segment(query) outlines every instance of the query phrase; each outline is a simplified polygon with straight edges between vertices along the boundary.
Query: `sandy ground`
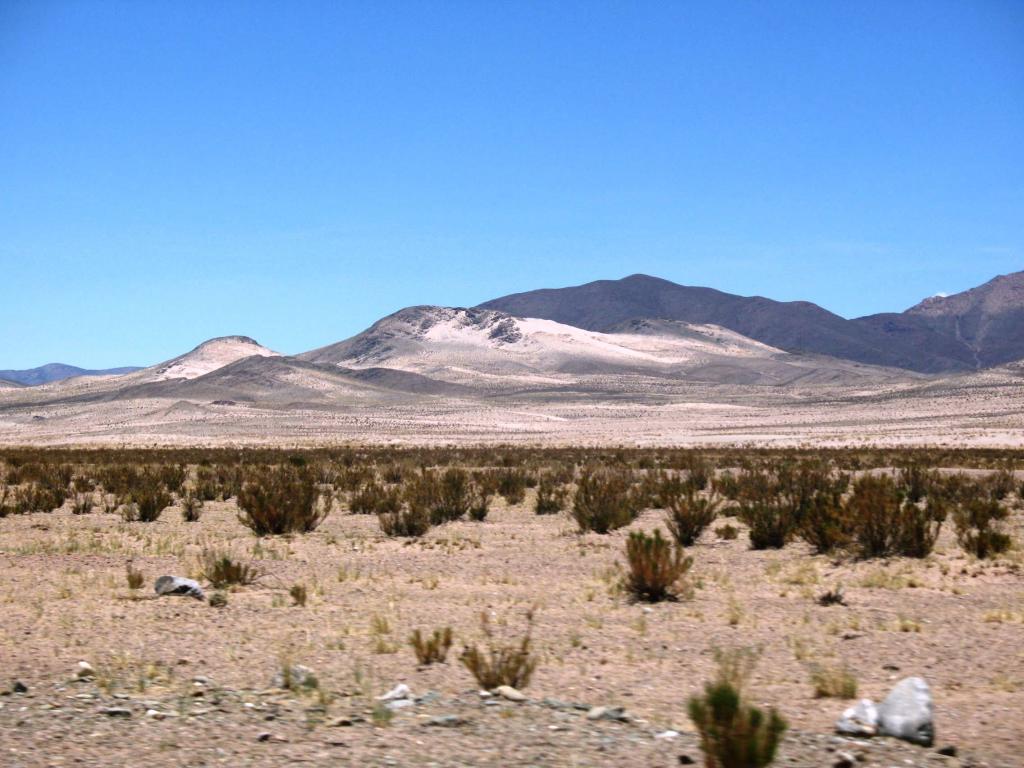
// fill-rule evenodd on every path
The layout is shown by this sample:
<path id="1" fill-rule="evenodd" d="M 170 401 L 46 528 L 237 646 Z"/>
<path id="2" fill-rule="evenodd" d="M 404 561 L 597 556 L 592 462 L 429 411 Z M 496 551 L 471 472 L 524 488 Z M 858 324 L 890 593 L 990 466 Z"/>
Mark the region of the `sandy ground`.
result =
<path id="1" fill-rule="evenodd" d="M 538 517 L 532 513 L 532 491 L 524 504 L 510 507 L 498 500 L 486 522 L 445 524 L 414 543 L 383 538 L 375 519 L 335 509 L 319 530 L 305 536 L 257 540 L 237 521 L 234 503 L 208 503 L 202 521 L 186 525 L 172 507 L 155 523 L 125 523 L 113 515 L 34 514 L 0 519 L 2 689 L 19 680 L 28 690 L 0 696 L 0 763 L 10 766 L 103 765 L 558 765 L 669 766 L 700 758 L 685 702 L 714 672 L 713 647 L 759 646 L 763 654 L 749 688 L 755 702 L 777 707 L 792 723 L 778 765 L 831 766 L 847 751 L 869 766 L 1018 765 L 1024 707 L 1024 585 L 1020 550 L 996 562 L 968 560 L 945 529 L 937 552 L 924 561 L 851 562 L 813 556 L 798 543 L 778 552 L 751 552 L 744 533 L 735 541 L 720 541 L 709 531 L 693 549 L 692 599 L 648 607 L 629 603 L 616 587 L 626 533 L 578 535 L 566 515 Z M 832 736 L 832 723 L 848 702 L 814 698 L 809 672 L 813 665 L 847 666 L 859 683 L 859 695 L 879 699 L 903 676 L 921 675 L 931 684 L 936 704 L 937 746 L 956 745 L 958 758 L 886 739 L 851 743 Z M 542 659 L 522 703 L 482 698 L 456 656 L 463 643 L 480 639 L 479 615 L 489 612 L 499 632 L 517 637 L 531 605 L 536 605 L 535 642 Z M 264 574 L 257 584 L 233 590 L 221 610 L 188 598 L 152 597 L 152 580 L 165 573 L 188 575 L 202 547 L 224 547 L 257 564 Z M 419 668 L 405 640 L 412 629 L 450 625 L 456 644 L 446 664 Z M 303 664 L 316 672 L 322 693 L 297 694 L 275 688 L 272 679 L 285 663 Z M 374 698 L 401 682 L 423 699 L 386 722 L 373 716 Z M 630 722 L 587 720 L 585 706 L 623 706 Z M 849 606 L 820 607 L 814 597 L 841 582 L 846 588 Z M 147 581 L 136 594 L 126 586 L 125 563 L 132 559 Z M 306 607 L 293 606 L 287 589 L 298 582 L 310 590 Z M 79 660 L 96 668 L 93 680 L 73 680 Z M 634 527 L 653 528 L 662 513 L 648 510 Z M 1012 520 L 1018 541 L 1024 536 L 1021 512 Z M 668 728 L 680 732 L 675 738 L 656 738 Z"/>

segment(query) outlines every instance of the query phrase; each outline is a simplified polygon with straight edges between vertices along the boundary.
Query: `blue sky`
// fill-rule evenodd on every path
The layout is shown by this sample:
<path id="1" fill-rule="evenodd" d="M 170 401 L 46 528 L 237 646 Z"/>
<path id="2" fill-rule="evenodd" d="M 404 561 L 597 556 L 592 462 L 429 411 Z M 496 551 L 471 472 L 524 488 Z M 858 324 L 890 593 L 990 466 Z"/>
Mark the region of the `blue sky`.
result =
<path id="1" fill-rule="evenodd" d="M 298 352 L 350 336 L 388 312 L 417 302 L 466 306 L 514 291 L 643 273 L 739 293 L 812 300 L 846 317 L 905 308 L 931 293 L 960 291 L 1002 273 L 1024 269 L 1024 2 L 482 2 L 60 2 L 4 0 L 0 16 L 0 367 L 28 367 L 55 360 L 88 366 L 155 363 L 216 335 L 245 333 L 282 352 Z"/>

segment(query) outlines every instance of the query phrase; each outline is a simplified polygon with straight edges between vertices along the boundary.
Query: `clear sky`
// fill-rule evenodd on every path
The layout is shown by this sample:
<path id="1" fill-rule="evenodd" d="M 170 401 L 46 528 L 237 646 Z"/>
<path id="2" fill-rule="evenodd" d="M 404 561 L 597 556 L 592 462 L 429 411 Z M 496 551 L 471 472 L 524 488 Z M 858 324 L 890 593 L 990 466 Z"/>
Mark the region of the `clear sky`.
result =
<path id="1" fill-rule="evenodd" d="M 1024 2 L 598 2 L 512 1 L 396 2 L 61 2 L 0 0 L 0 369 L 55 361 L 95 367 L 157 363 L 216 335 L 244 333 L 286 354 L 350 337 L 386 313 L 417 303 L 466 306 L 507 293 L 645 273 L 742 294 L 812 300 L 846 317 L 906 308 L 930 293 L 959 291 L 1024 266 Z"/>

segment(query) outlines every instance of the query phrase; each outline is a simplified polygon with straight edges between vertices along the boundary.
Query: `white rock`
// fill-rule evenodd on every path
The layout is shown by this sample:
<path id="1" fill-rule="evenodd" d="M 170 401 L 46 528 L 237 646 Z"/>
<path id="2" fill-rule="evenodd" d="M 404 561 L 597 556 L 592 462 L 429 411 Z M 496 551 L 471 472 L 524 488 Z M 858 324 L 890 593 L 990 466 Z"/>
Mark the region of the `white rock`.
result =
<path id="1" fill-rule="evenodd" d="M 836 729 L 839 733 L 858 736 L 874 736 L 878 731 L 879 720 L 878 709 L 871 699 L 862 699 L 844 711 L 836 724 Z"/>
<path id="2" fill-rule="evenodd" d="M 921 677 L 910 677 L 902 680 L 894 687 L 887 697 L 877 708 L 879 732 L 883 734 L 925 746 L 931 746 L 934 740 L 933 703 L 929 687 Z"/>
<path id="3" fill-rule="evenodd" d="M 78 662 L 76 669 L 75 676 L 80 679 L 94 676 L 94 670 L 92 666 L 89 662 L 83 660 Z"/>
<path id="4" fill-rule="evenodd" d="M 527 700 L 527 696 L 512 686 L 506 685 L 502 685 L 493 690 L 495 693 L 508 700 L 516 702 L 522 702 Z"/>
<path id="5" fill-rule="evenodd" d="M 394 701 L 394 700 L 410 698 L 412 692 L 408 685 L 402 683 L 397 685 L 392 690 L 376 698 L 381 701 Z"/>

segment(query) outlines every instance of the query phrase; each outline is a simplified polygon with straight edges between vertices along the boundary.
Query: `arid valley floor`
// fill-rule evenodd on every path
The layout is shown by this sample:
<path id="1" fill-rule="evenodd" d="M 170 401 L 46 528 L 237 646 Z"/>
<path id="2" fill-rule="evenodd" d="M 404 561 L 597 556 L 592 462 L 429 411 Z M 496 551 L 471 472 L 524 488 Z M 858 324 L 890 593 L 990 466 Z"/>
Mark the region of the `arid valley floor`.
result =
<path id="1" fill-rule="evenodd" d="M 754 704 L 778 708 L 790 722 L 777 765 L 832 766 L 851 756 L 858 766 L 1017 766 L 1024 706 L 1024 520 L 1016 492 L 1006 499 L 1016 549 L 982 561 L 963 552 L 948 521 L 932 554 L 922 559 L 815 555 L 799 540 L 780 550 L 752 551 L 744 526 L 727 509 L 687 552 L 694 560 L 683 600 L 650 604 L 632 602 L 621 588 L 627 532 L 664 527 L 664 511 L 646 508 L 631 526 L 607 534 L 581 533 L 568 513 L 537 515 L 532 487 L 514 504 L 496 495 L 485 520 L 446 522 L 415 538 L 386 538 L 374 515 L 351 514 L 342 493 L 321 525 L 310 533 L 256 538 L 239 520 L 235 501 L 207 501 L 198 522 L 184 522 L 178 506 L 167 507 L 155 522 L 127 522 L 115 511 L 72 514 L 70 502 L 58 511 L 11 514 L 0 520 L 3 673 L 0 718 L 3 765 L 22 767 L 63 765 L 188 766 L 212 765 L 669 766 L 702 759 L 685 703 L 715 674 L 714 648 L 755 647 L 761 656 L 748 687 Z M 815 696 L 814 670 L 841 670 L 856 681 L 857 695 L 882 700 L 897 679 L 924 676 L 935 698 L 936 743 L 928 749 L 886 738 L 862 739 L 835 736 L 832 725 L 850 701 Z M 481 614 L 488 615 L 498 638 L 521 638 L 531 609 L 538 666 L 520 701 L 484 696 L 458 657 L 462 646 L 482 641 Z M 153 580 L 162 575 L 198 576 L 203 551 L 221 551 L 259 570 L 255 583 L 229 588 L 223 608 L 187 597 L 153 595 Z M 410 632 L 451 626 L 456 640 L 446 663 L 420 667 L 407 642 Z M 934 461 L 977 478 L 988 475 L 998 459 L 948 452 Z M 286 690 L 274 676 L 296 664 L 313 671 L 317 685 Z M 409 686 L 408 705 L 385 711 L 379 698 L 401 683 Z M 841 584 L 847 605 L 821 606 L 816 598 Z M 133 590 L 126 584 L 126 563 L 142 574 L 142 587 Z M 624 714 L 594 718 L 591 707 L 624 707 Z M 738 529 L 737 539 L 723 539 L 713 529 L 728 524 Z M 308 590 L 304 606 L 289 595 L 293 584 Z M 89 453 L 53 457 L 81 465 Z M 128 454 L 140 467 L 158 454 Z M 616 462 L 614 451 L 590 457 Z M 953 745 L 956 757 L 937 751 Z"/>

